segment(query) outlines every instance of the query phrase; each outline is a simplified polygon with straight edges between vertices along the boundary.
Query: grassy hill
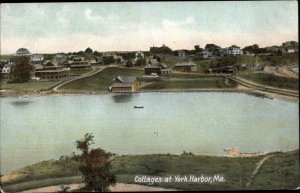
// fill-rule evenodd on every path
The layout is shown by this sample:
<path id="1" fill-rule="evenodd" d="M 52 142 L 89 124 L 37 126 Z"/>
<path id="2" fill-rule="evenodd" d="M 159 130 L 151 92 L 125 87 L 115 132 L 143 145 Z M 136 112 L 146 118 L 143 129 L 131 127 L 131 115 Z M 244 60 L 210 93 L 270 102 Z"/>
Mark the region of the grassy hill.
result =
<path id="1" fill-rule="evenodd" d="M 61 87 L 60 89 L 75 90 L 104 91 L 108 91 L 110 85 L 111 85 L 113 78 L 114 78 L 121 75 L 126 76 L 141 76 L 144 72 L 144 71 L 127 68 L 118 68 L 110 67 L 112 68 L 107 68 L 100 72 L 92 76 L 77 80 L 67 84 Z"/>
<path id="2" fill-rule="evenodd" d="M 262 156 L 243 158 L 217 157 L 194 155 L 174 155 L 166 154 L 144 155 L 131 155 L 119 156 L 114 159 L 112 163 L 112 170 L 117 176 L 117 182 L 126 183 L 134 183 L 134 179 L 136 175 L 142 175 L 168 177 L 173 175 L 173 181 L 170 183 L 157 183 L 152 185 L 157 186 L 182 190 L 244 190 L 249 189 L 253 190 L 272 189 L 293 189 L 299 186 L 299 150 L 294 150 L 296 151 L 271 153 L 272 157 L 267 160 L 262 166 L 260 172 L 254 177 L 252 185 L 248 188 L 246 185 L 258 162 L 266 156 Z M 12 192 L 59 184 L 78 183 L 83 182 L 78 169 L 78 163 L 68 157 L 64 156 L 59 160 L 51 160 L 38 163 L 15 171 L 5 176 L 1 176 L 1 186 L 6 191 Z M 217 174 L 222 175 L 226 181 L 212 184 L 206 183 L 179 183 L 174 182 L 174 176 L 194 175 L 200 177 L 201 175 L 208 176 L 213 176 Z M 15 176 L 14 179 L 3 181 L 9 176 Z"/>

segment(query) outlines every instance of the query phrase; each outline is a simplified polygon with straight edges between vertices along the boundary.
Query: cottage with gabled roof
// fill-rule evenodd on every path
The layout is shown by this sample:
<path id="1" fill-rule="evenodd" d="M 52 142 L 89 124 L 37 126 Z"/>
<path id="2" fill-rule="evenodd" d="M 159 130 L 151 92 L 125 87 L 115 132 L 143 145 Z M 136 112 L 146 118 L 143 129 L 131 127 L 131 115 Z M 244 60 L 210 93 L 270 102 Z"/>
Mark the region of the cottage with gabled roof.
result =
<path id="1" fill-rule="evenodd" d="M 183 72 L 195 72 L 197 71 L 196 64 L 190 61 L 188 62 L 180 62 L 175 65 L 173 69 L 173 70 Z"/>
<path id="2" fill-rule="evenodd" d="M 145 71 L 145 75 L 149 75 L 156 74 L 158 75 L 163 74 L 167 74 L 171 73 L 171 69 L 169 68 L 168 67 L 165 63 L 157 63 L 153 64 L 150 64 L 146 65 L 144 69 Z"/>
<path id="3" fill-rule="evenodd" d="M 128 76 L 119 76 L 115 78 L 114 77 L 113 82 L 110 87 L 111 92 L 134 92 L 138 90 L 139 88 L 139 82 L 137 78 L 138 77 Z"/>

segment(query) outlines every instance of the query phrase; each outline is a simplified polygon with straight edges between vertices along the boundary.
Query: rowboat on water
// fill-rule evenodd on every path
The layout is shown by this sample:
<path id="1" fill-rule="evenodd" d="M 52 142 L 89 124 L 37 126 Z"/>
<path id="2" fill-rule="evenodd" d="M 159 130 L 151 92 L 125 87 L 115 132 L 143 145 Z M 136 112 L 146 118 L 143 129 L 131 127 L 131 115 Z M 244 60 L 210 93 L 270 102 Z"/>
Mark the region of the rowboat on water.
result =
<path id="1" fill-rule="evenodd" d="M 134 108 L 145 108 L 142 106 L 134 106 Z"/>

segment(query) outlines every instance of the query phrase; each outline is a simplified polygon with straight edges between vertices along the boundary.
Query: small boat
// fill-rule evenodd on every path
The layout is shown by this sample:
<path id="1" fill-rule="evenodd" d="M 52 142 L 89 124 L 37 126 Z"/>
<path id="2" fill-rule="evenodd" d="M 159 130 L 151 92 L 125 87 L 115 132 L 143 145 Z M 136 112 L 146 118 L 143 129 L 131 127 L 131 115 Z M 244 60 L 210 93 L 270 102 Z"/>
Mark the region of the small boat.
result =
<path id="1" fill-rule="evenodd" d="M 142 106 L 134 106 L 134 108 L 145 108 Z"/>

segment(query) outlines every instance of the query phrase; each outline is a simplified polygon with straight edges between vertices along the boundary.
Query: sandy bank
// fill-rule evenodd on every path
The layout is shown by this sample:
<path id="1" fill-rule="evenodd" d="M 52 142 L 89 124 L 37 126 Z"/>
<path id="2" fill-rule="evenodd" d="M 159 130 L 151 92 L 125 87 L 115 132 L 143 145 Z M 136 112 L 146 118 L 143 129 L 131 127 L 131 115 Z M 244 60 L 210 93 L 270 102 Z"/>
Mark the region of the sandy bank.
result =
<path id="1" fill-rule="evenodd" d="M 197 89 L 172 89 L 150 90 L 141 90 L 135 93 L 139 93 L 164 92 L 218 92 L 239 93 L 244 93 L 256 96 L 268 98 L 274 98 L 291 101 L 294 102 L 299 102 L 299 97 L 297 97 L 286 95 L 258 90 L 250 89 L 240 85 L 236 88 L 229 88 L 225 89 L 219 88 Z M 99 91 L 77 90 L 61 90 L 56 92 L 54 91 L 43 91 L 29 92 L 21 91 L 7 90 L 3 91 L 3 89 L 0 93 L 0 97 L 18 97 L 39 96 L 56 96 L 77 95 L 93 95 L 104 94 L 108 94 L 112 93 L 108 91 Z"/>

